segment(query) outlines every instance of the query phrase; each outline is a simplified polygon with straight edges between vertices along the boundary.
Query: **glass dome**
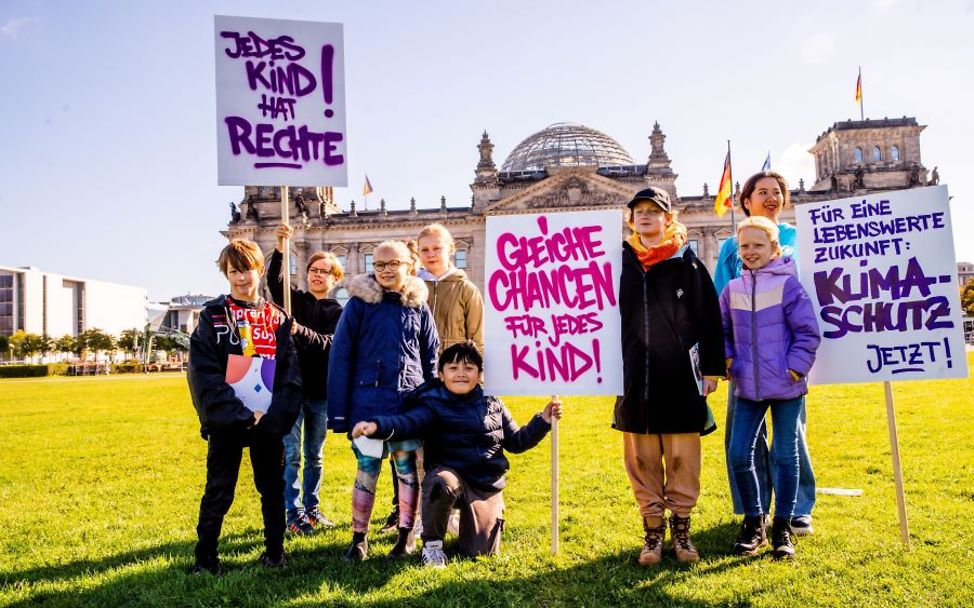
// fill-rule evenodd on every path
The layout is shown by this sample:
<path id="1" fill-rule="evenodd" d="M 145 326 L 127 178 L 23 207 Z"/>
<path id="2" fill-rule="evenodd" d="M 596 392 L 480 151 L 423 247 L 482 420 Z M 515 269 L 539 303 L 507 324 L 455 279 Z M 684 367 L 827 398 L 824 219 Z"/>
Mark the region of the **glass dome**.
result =
<path id="1" fill-rule="evenodd" d="M 539 171 L 552 166 L 595 166 L 599 167 L 631 165 L 635 164 L 630 155 L 618 142 L 601 132 L 583 125 L 568 123 L 556 123 L 530 136 L 517 145 L 504 162 L 501 169 L 503 172 Z"/>

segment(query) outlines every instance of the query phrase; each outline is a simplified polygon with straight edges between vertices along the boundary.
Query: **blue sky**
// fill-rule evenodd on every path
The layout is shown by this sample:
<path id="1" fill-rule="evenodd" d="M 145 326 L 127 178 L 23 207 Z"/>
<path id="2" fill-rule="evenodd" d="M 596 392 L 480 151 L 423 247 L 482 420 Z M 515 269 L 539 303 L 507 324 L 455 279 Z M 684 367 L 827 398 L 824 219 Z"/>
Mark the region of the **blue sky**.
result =
<path id="1" fill-rule="evenodd" d="M 190 292 L 219 293 L 226 286 L 212 262 L 223 244 L 229 202 L 242 198 L 242 188 L 216 186 L 213 14 L 344 22 L 349 186 L 335 191 L 340 205 L 359 200 L 366 171 L 375 189 L 370 205 L 384 197 L 390 208 L 437 205 L 442 194 L 453 205 L 468 204 L 480 133 L 490 132 L 498 166 L 518 141 L 554 122 L 571 121 L 597 128 L 619 141 L 638 162 L 646 162 L 653 121 L 661 123 L 681 195 L 699 194 L 705 181 L 715 190 L 728 138 L 732 140 L 737 177 L 759 169 L 769 149 L 775 166 L 794 182 L 814 179 L 809 147 L 833 122 L 859 117 L 853 98 L 857 66 L 862 65 L 867 117 L 912 115 L 928 127 L 921 137 L 923 160 L 950 188 L 957 258 L 974 261 L 974 226 L 974 175 L 968 167 L 974 138 L 974 84 L 969 71 L 974 62 L 974 1 L 861 0 L 806 3 L 758 2 L 422 2 L 254 2 L 250 1 L 88 2 L 5 0 L 0 5 L 0 114 L 4 118 L 0 151 L 0 265 L 34 265 L 53 272 L 145 286 L 154 300 Z"/>

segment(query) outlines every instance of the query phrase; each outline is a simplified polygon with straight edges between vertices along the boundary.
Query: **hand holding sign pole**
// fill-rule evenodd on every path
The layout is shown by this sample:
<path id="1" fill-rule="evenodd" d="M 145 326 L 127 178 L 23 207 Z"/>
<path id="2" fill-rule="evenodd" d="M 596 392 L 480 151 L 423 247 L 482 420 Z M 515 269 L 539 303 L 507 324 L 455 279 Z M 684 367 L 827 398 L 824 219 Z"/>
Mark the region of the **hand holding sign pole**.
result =
<path id="1" fill-rule="evenodd" d="M 583 395 L 616 395 L 622 393 L 621 319 L 619 315 L 617 292 L 622 259 L 621 230 L 623 224 L 621 210 L 528 215 L 494 216 L 487 217 L 485 316 L 485 386 L 496 395 L 550 395 L 563 393 Z M 552 553 L 558 552 L 558 420 L 552 416 Z"/>

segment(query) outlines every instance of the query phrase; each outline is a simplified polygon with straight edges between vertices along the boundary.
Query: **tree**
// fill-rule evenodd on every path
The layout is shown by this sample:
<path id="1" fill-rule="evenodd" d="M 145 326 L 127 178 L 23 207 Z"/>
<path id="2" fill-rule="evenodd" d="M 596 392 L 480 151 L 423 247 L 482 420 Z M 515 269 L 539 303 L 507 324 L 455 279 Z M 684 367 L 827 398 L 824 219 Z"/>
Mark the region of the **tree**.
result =
<path id="1" fill-rule="evenodd" d="M 9 337 L 0 335 L 0 357 L 1 357 L 9 353 Z"/>
<path id="2" fill-rule="evenodd" d="M 81 333 L 77 338 L 75 352 L 84 359 L 87 359 L 87 354 L 93 353 L 97 356 L 97 352 L 112 352 L 115 348 L 115 342 L 114 338 L 98 328 L 91 328 Z"/>
<path id="3" fill-rule="evenodd" d="M 22 330 L 18 330 L 9 339 L 9 346 L 12 348 L 14 356 L 25 360 L 33 358 L 36 355 L 47 351 L 49 347 L 47 338 L 31 333 L 27 333 Z"/>
<path id="4" fill-rule="evenodd" d="M 75 353 L 77 350 L 77 341 L 75 337 L 67 334 L 54 341 L 54 349 L 60 353 Z"/>
<path id="5" fill-rule="evenodd" d="M 961 290 L 960 296 L 962 309 L 966 315 L 974 316 L 974 281 L 969 281 Z"/>
<path id="6" fill-rule="evenodd" d="M 117 341 L 117 347 L 128 355 L 136 356 L 140 351 L 140 345 L 142 338 L 142 333 L 139 329 L 132 329 L 124 330 L 119 337 Z"/>

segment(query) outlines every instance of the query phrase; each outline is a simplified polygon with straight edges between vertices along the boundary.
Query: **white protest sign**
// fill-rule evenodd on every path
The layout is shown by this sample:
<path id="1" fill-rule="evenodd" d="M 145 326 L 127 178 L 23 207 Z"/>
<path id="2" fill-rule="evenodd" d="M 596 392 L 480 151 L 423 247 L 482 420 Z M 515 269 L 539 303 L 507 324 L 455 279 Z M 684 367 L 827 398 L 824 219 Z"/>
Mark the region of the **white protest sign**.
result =
<path id="1" fill-rule="evenodd" d="M 622 210 L 487 217 L 485 317 L 485 383 L 492 394 L 525 395 L 615 395 L 623 392 L 620 318 L 617 297 L 622 258 L 621 234 Z"/>
<path id="2" fill-rule="evenodd" d="M 814 306 L 823 338 L 809 381 L 822 384 L 968 377 L 946 185 L 873 194 L 838 200 L 796 205 L 801 278 Z"/>
<path id="3" fill-rule="evenodd" d="M 218 179 L 220 185 L 304 186 L 347 186 L 343 34 L 342 24 L 223 16 L 215 16 Z"/>

